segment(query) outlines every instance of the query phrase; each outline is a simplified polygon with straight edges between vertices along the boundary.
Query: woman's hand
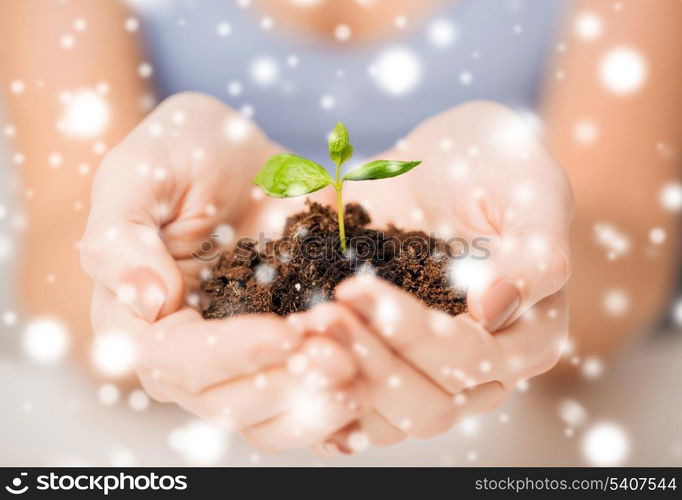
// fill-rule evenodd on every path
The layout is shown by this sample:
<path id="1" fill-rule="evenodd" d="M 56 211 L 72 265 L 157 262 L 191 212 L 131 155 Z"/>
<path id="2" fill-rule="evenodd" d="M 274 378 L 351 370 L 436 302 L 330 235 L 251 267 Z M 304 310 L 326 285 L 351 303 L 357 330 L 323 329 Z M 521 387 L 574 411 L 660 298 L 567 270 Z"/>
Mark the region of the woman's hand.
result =
<path id="1" fill-rule="evenodd" d="M 371 410 L 350 426 L 323 443 L 324 452 L 334 448 L 346 453 L 354 451 L 352 434 L 359 431 L 364 432 L 368 441 L 379 446 L 395 444 L 407 436 L 426 438 L 446 431 L 462 419 L 495 409 L 511 392 L 518 382 L 546 372 L 559 360 L 568 332 L 568 311 L 565 292 L 561 291 L 545 298 L 504 329 L 493 335 L 468 313 L 454 317 L 429 308 L 402 290 L 376 277 L 362 276 L 345 281 L 337 289 L 337 303 L 320 305 L 304 314 L 310 332 L 328 335 L 352 349 L 358 360 L 361 375 L 369 388 Z"/>
<path id="2" fill-rule="evenodd" d="M 381 155 L 389 158 L 422 159 L 424 164 L 405 175 L 386 182 L 348 186 L 349 197 L 370 206 L 375 223 L 395 222 L 403 228 L 420 227 L 444 238 L 456 237 L 486 242 L 488 257 L 468 253 L 453 262 L 452 283 L 466 288 L 469 313 L 453 318 L 429 309 L 404 292 L 373 278 L 361 277 L 346 281 L 337 288 L 336 315 L 331 309 L 311 320 L 311 326 L 321 322 L 343 324 L 355 345 L 371 344 L 370 353 L 382 349 L 381 360 L 359 357 L 362 370 L 370 383 L 375 410 L 383 419 L 372 418 L 370 437 L 375 442 L 395 441 L 400 434 L 423 436 L 446 430 L 460 417 L 497 406 L 518 382 L 549 370 L 558 360 L 567 335 L 567 305 L 563 290 L 570 274 L 568 232 L 573 210 L 571 190 L 564 173 L 517 115 L 495 103 L 475 102 L 436 116 L 418 127 L 395 150 Z M 344 443 L 348 430 L 330 440 Z M 411 383 L 396 385 L 394 375 Z M 341 311 L 341 307 L 354 314 L 360 321 Z M 430 402 L 425 402 L 425 394 L 432 394 Z M 399 390 L 388 390 L 394 384 Z"/>
<path id="3" fill-rule="evenodd" d="M 379 156 L 389 158 L 422 160 L 423 164 L 402 176 L 375 183 L 346 183 L 347 198 L 370 206 L 374 225 L 381 227 L 390 221 L 408 229 L 416 227 L 445 239 L 456 237 L 471 242 L 475 240 L 489 252 L 486 256 L 470 245 L 465 246 L 465 254 L 454 263 L 453 283 L 468 288 L 467 301 L 470 314 L 492 332 L 507 325 L 539 301 L 561 289 L 570 276 L 570 254 L 568 234 L 574 211 L 571 188 L 562 169 L 549 155 L 537 137 L 516 113 L 498 104 L 487 102 L 472 102 L 432 117 L 419 126 L 392 150 Z"/>
<path id="4" fill-rule="evenodd" d="M 152 321 L 178 310 L 198 287 L 201 270 L 210 266 L 210 256 L 202 254 L 202 244 L 231 243 L 225 239 L 210 238 L 219 225 L 228 224 L 236 236 L 262 229 L 257 219 L 265 217 L 277 200 L 259 200 L 252 196 L 252 180 L 259 167 L 268 157 L 281 149 L 266 138 L 253 123 L 213 98 L 199 94 L 178 94 L 163 102 L 105 157 L 93 182 L 91 211 L 86 231 L 81 243 L 81 264 L 97 283 L 118 294 L 127 296 L 130 303 L 145 320 Z M 296 210 L 298 203 L 278 208 L 284 213 Z M 194 258 L 195 252 L 201 253 L 201 259 Z"/>
<path id="5" fill-rule="evenodd" d="M 134 368 L 146 392 L 157 401 L 176 403 L 192 413 L 229 431 L 239 431 L 255 447 L 268 451 L 298 448 L 322 441 L 331 434 L 347 425 L 363 413 L 367 402 L 366 389 L 358 379 L 356 363 L 343 346 L 333 339 L 316 336 L 305 337 L 296 323 L 268 315 L 253 315 L 223 320 L 204 320 L 198 312 L 187 306 L 152 323 L 141 318 L 110 291 L 97 285 L 93 299 L 93 328 L 99 337 L 117 336 L 119 344 L 124 338 L 134 351 Z"/>
<path id="6" fill-rule="evenodd" d="M 146 391 L 157 400 L 175 402 L 201 417 L 240 431 L 258 448 L 273 450 L 304 446 L 319 441 L 359 417 L 365 401 L 362 385 L 356 380 L 356 364 L 350 354 L 331 339 L 307 338 L 284 319 L 257 315 L 218 321 L 205 321 L 195 308 L 201 270 L 211 263 L 194 257 L 219 224 L 231 224 L 235 234 L 253 234 L 259 228 L 280 230 L 286 213 L 300 210 L 302 204 L 251 197 L 253 176 L 265 159 L 279 150 L 249 121 L 212 98 L 197 94 L 180 94 L 165 101 L 105 157 L 94 182 L 91 213 L 81 248 L 82 266 L 96 282 L 91 314 L 95 332 L 100 338 L 115 335 L 134 352 L 133 364 Z"/>

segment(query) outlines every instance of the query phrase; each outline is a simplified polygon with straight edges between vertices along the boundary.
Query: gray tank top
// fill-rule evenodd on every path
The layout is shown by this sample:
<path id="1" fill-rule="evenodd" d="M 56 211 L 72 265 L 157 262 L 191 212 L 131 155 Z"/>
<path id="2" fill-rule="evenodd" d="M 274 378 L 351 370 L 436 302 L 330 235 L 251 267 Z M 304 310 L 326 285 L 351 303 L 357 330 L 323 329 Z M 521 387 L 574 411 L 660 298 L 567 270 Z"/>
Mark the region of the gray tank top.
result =
<path id="1" fill-rule="evenodd" d="M 172 0 L 140 2 L 129 0 L 137 9 L 160 97 L 187 90 L 206 92 L 239 109 L 244 109 L 272 138 L 300 154 L 323 160 L 325 135 L 339 119 L 343 121 L 356 139 L 358 156 L 367 156 L 386 149 L 423 119 L 460 103 L 474 99 L 492 99 L 520 109 L 534 109 L 541 85 L 545 64 L 555 45 L 553 38 L 565 0 L 464 0 L 445 4 L 433 17 L 419 22 L 408 19 L 404 29 L 396 28 L 395 36 L 370 44 L 347 45 L 293 34 L 251 7 L 241 7 L 245 2 L 238 0 Z"/>

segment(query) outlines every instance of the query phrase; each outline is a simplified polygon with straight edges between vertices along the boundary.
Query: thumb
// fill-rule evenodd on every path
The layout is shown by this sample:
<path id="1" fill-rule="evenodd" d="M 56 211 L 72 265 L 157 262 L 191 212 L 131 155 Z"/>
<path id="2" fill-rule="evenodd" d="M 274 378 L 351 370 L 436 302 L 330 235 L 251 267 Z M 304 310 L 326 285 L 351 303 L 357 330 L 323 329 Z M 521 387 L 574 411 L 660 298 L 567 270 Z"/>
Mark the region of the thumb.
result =
<path id="1" fill-rule="evenodd" d="M 80 245 L 81 266 L 95 281 L 118 295 L 120 299 L 128 304 L 142 317 L 149 322 L 179 309 L 182 305 L 184 297 L 184 282 L 179 268 L 160 237 L 158 229 L 151 222 L 149 225 L 125 220 L 106 220 L 98 216 L 97 209 L 93 208 L 88 227 Z"/>
<path id="2" fill-rule="evenodd" d="M 555 293 L 565 285 L 570 275 L 570 260 L 568 247 L 563 238 L 555 239 L 546 238 L 538 235 L 527 235 L 504 236 L 488 259 L 481 264 L 474 283 L 469 284 L 467 294 L 467 305 L 472 316 L 480 322 L 490 331 L 499 330 L 512 322 L 527 310 L 543 299 Z M 457 273 L 457 262 L 453 271 Z"/>

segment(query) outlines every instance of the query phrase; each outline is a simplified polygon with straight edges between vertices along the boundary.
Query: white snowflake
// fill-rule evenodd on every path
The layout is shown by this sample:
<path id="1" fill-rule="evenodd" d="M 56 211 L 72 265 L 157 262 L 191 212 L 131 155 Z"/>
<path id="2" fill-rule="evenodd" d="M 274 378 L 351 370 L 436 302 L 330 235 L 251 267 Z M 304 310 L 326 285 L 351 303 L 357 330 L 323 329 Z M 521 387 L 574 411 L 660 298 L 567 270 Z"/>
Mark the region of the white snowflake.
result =
<path id="1" fill-rule="evenodd" d="M 614 422 L 606 421 L 596 423 L 587 430 L 582 440 L 582 451 L 584 459 L 589 465 L 596 466 L 617 466 L 623 464 L 628 457 L 630 450 L 630 440 L 628 435 L 622 426 Z"/>
<path id="2" fill-rule="evenodd" d="M 266 16 L 261 19 L 260 24 L 261 28 L 265 31 L 267 31 L 271 30 L 274 26 L 274 20 L 270 17 Z"/>
<path id="3" fill-rule="evenodd" d="M 586 378 L 592 380 L 600 378 L 603 374 L 604 370 L 604 366 L 602 360 L 598 358 L 593 356 L 585 359 L 582 364 L 582 375 Z"/>
<path id="4" fill-rule="evenodd" d="M 225 122 L 224 131 L 227 138 L 233 142 L 242 142 L 247 139 L 251 131 L 251 127 L 250 123 L 247 119 L 240 117 L 231 117 Z"/>
<path id="5" fill-rule="evenodd" d="M 663 207 L 667 210 L 673 212 L 679 212 L 682 208 L 682 185 L 678 182 L 671 182 L 663 186 L 660 195 L 660 200 Z"/>
<path id="6" fill-rule="evenodd" d="M 119 388 L 115 384 L 108 383 L 99 387 L 97 394 L 98 394 L 98 398 L 102 404 L 109 406 L 113 405 L 119 400 L 120 394 Z"/>
<path id="7" fill-rule="evenodd" d="M 279 77 L 280 72 L 278 63 L 274 58 L 267 56 L 262 56 L 255 59 L 250 66 L 250 74 L 253 81 L 258 85 L 266 87 L 272 85 Z"/>
<path id="8" fill-rule="evenodd" d="M 184 460 L 191 464 L 200 465 L 210 465 L 215 463 L 222 458 L 225 453 L 227 446 L 227 440 L 225 434 L 222 430 L 207 423 L 196 420 L 173 430 L 169 435 L 168 440 L 169 446 L 174 450 L 181 454 Z"/>
<path id="9" fill-rule="evenodd" d="M 559 415 L 564 422 L 572 427 L 578 427 L 584 424 L 587 419 L 587 412 L 583 405 L 582 405 L 577 401 L 573 399 L 565 399 L 560 401 L 558 409 Z"/>
<path id="10" fill-rule="evenodd" d="M 618 47 L 608 51 L 601 59 L 599 65 L 599 75 L 602 83 L 608 90 L 617 95 L 629 95 L 634 93 L 640 89 L 644 83 L 647 77 L 647 63 L 641 54 L 637 49 L 630 47 Z"/>
<path id="11" fill-rule="evenodd" d="M 60 120 L 60 130 L 69 136 L 81 138 L 90 138 L 100 135 L 107 128 L 110 118 L 110 111 L 109 106 L 105 99 L 98 92 L 91 90 L 81 90 L 69 95 L 64 98 L 62 114 Z"/>
<path id="12" fill-rule="evenodd" d="M 218 36 L 222 37 L 226 37 L 230 35 L 232 31 L 232 27 L 231 26 L 228 22 L 222 21 L 216 26 L 216 32 Z"/>
<path id="13" fill-rule="evenodd" d="M 0 261 L 4 261 L 8 259 L 12 254 L 13 250 L 13 246 L 12 241 L 8 235 L 4 233 L 0 233 Z"/>
<path id="14" fill-rule="evenodd" d="M 338 41 L 343 42 L 349 41 L 352 35 L 352 31 L 349 25 L 345 24 L 340 24 L 335 27 L 334 34 L 335 37 Z"/>
<path id="15" fill-rule="evenodd" d="M 53 363 L 59 361 L 65 356 L 68 351 L 70 343 L 70 335 L 65 325 L 56 319 L 52 318 L 38 318 L 29 322 L 23 334 L 22 340 L 24 351 L 31 359 L 41 363 Z"/>
<path id="16" fill-rule="evenodd" d="M 21 80 L 13 80 L 10 84 L 9 89 L 10 87 L 10 92 L 14 94 L 22 94 L 25 90 L 25 85 L 23 81 Z"/>
<path id="17" fill-rule="evenodd" d="M 401 29 L 406 27 L 407 25 L 407 20 L 406 16 L 402 15 L 397 15 L 394 20 L 394 24 L 396 27 Z"/>
<path id="18" fill-rule="evenodd" d="M 73 24 L 74 30 L 80 32 L 84 31 L 87 27 L 87 23 L 85 19 L 79 17 L 74 20 Z"/>
<path id="19" fill-rule="evenodd" d="M 138 72 L 139 76 L 145 79 L 146 79 L 152 76 L 153 72 L 153 68 L 150 63 L 146 62 L 142 62 L 138 67 Z"/>
<path id="20" fill-rule="evenodd" d="M 257 266 L 255 270 L 255 277 L 258 282 L 263 283 L 270 283 L 277 277 L 277 272 L 272 266 L 268 264 L 262 263 Z"/>
<path id="21" fill-rule="evenodd" d="M 581 119 L 574 124 L 573 129 L 573 137 L 578 144 L 585 145 L 590 145 L 594 143 L 598 137 L 599 130 L 595 122 L 589 119 Z"/>
<path id="22" fill-rule="evenodd" d="M 607 313 L 613 316 L 621 316 L 628 310 L 630 301 L 629 296 L 625 290 L 619 289 L 613 289 L 606 292 L 603 299 L 603 307 Z"/>
<path id="23" fill-rule="evenodd" d="M 73 48 L 75 45 L 75 38 L 73 35 L 69 34 L 64 34 L 60 39 L 60 43 L 62 47 L 63 48 L 68 50 L 69 49 Z"/>
<path id="24" fill-rule="evenodd" d="M 622 232 L 615 226 L 609 223 L 597 223 L 594 227 L 594 235 L 596 243 L 608 251 L 608 258 L 612 260 L 623 256 L 630 252 L 631 244 L 630 239 L 626 234 Z"/>
<path id="25" fill-rule="evenodd" d="M 238 81 L 232 81 L 228 83 L 227 88 L 228 93 L 232 96 L 237 96 L 241 95 L 243 91 L 243 87 L 241 83 Z"/>
<path id="26" fill-rule="evenodd" d="M 433 45 L 438 48 L 446 48 L 452 45 L 456 41 L 457 35 L 457 30 L 454 24 L 450 21 L 446 19 L 438 19 L 429 26 L 428 33 L 428 38 Z"/>
<path id="27" fill-rule="evenodd" d="M 469 71 L 464 71 L 460 73 L 459 77 L 459 81 L 462 86 L 470 86 L 473 82 L 474 78 L 472 73 Z"/>
<path id="28" fill-rule="evenodd" d="M 131 392 L 128 397 L 128 403 L 132 410 L 139 412 L 143 411 L 147 409 L 150 403 L 149 398 L 146 393 L 142 390 L 137 389 Z"/>
<path id="29" fill-rule="evenodd" d="M 673 320 L 676 324 L 678 327 L 682 327 L 682 298 L 678 298 L 680 299 L 677 299 L 673 306 L 672 315 Z"/>
<path id="30" fill-rule="evenodd" d="M 651 243 L 655 245 L 659 245 L 663 244 L 666 240 L 667 236 L 666 232 L 663 228 L 659 227 L 653 227 L 649 233 L 649 239 Z"/>
<path id="31" fill-rule="evenodd" d="M 369 447 L 370 441 L 369 437 L 366 433 L 359 431 L 355 431 L 350 434 L 348 438 L 348 445 L 353 452 L 359 453 L 365 450 Z"/>
<path id="32" fill-rule="evenodd" d="M 2 320 L 4 325 L 10 327 L 8 326 L 12 326 L 16 324 L 18 319 L 18 315 L 13 311 L 5 311 L 2 316 Z"/>
<path id="33" fill-rule="evenodd" d="M 221 245 L 226 246 L 232 243 L 235 235 L 235 230 L 231 225 L 227 224 L 222 224 L 213 229 L 212 237 Z"/>
<path id="34" fill-rule="evenodd" d="M 120 377 L 130 373 L 136 357 L 136 351 L 132 340 L 127 333 L 118 331 L 111 331 L 102 334 L 95 339 L 92 348 L 92 359 L 95 366 L 102 374 L 112 377 Z"/>
<path id="35" fill-rule="evenodd" d="M 422 78 L 422 66 L 420 61 L 416 54 L 409 49 L 397 47 L 389 49 L 378 56 L 376 61 L 369 69 L 370 74 L 374 79 L 377 86 L 382 90 L 393 95 L 403 95 L 411 92 L 418 86 Z"/>
<path id="36" fill-rule="evenodd" d="M 139 23 L 138 19 L 133 17 L 128 17 L 124 22 L 124 27 L 126 31 L 131 32 L 136 32 L 139 28 Z"/>
<path id="37" fill-rule="evenodd" d="M 602 31 L 602 20 L 598 15 L 592 12 L 584 12 L 577 17 L 574 25 L 574 29 L 577 36 L 586 41 L 591 41 L 599 37 Z"/>
<path id="38" fill-rule="evenodd" d="M 336 103 L 334 97 L 330 95 L 323 95 L 320 100 L 320 104 L 322 108 L 326 110 L 330 110 L 334 108 Z"/>

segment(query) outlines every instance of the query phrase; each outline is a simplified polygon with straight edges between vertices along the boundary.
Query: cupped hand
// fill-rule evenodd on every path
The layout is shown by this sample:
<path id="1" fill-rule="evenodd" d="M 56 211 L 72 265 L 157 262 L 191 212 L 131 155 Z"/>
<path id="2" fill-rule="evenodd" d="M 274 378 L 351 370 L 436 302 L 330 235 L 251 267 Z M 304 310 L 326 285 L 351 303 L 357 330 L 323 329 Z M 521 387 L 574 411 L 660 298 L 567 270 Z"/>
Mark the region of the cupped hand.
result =
<path id="1" fill-rule="evenodd" d="M 402 176 L 377 182 L 345 183 L 346 199 L 369 205 L 374 225 L 381 227 L 390 221 L 405 229 L 418 228 L 445 239 L 459 238 L 458 243 L 466 241 L 454 267 L 453 283 L 467 288 L 467 304 L 471 315 L 492 331 L 505 326 L 542 299 L 560 290 L 566 283 L 570 274 L 569 230 L 574 211 L 572 192 L 564 171 L 551 157 L 531 129 L 515 112 L 495 103 L 479 101 L 463 105 L 428 119 L 390 150 L 379 156 L 394 159 L 422 160 L 423 164 Z"/>
<path id="2" fill-rule="evenodd" d="M 468 313 L 454 317 L 427 307 L 405 292 L 374 276 L 361 276 L 346 281 L 337 288 L 337 302 L 318 306 L 302 315 L 310 332 L 328 335 L 352 350 L 358 359 L 360 373 L 369 390 L 370 409 L 357 421 L 325 441 L 316 451 L 335 449 L 344 453 L 358 451 L 353 444 L 364 439 L 379 447 L 397 443 L 406 437 L 427 438 L 444 432 L 463 419 L 498 408 L 519 382 L 548 371 L 558 360 L 568 333 L 568 312 L 565 291 L 560 291 L 542 300 L 504 329 L 492 334 Z M 353 433 L 360 433 L 361 439 L 353 439 Z"/>
<path id="3" fill-rule="evenodd" d="M 217 255 L 219 240 L 210 238 L 218 226 L 226 224 L 221 232 L 253 235 L 258 230 L 280 232 L 286 215 L 301 209 L 302 202 L 274 200 L 252 195 L 254 175 L 269 156 L 282 150 L 247 120 L 215 99 L 197 94 L 180 94 L 165 101 L 105 157 L 93 183 L 91 214 L 81 245 L 82 266 L 95 282 L 91 319 L 97 336 L 123 335 L 134 353 L 133 365 L 148 393 L 158 400 L 175 402 L 203 418 L 240 431 L 257 447 L 270 450 L 298 447 L 317 442 L 356 419 L 364 405 L 363 385 L 355 378 L 356 364 L 347 351 L 329 338 L 307 338 L 289 322 L 277 317 L 257 315 L 218 321 L 205 321 L 195 308 L 202 270 L 210 266 L 212 253 Z"/>
<path id="4" fill-rule="evenodd" d="M 392 221 L 406 227 L 418 226 L 443 236 L 488 237 L 491 256 L 483 265 L 467 271 L 469 316 L 441 321 L 458 333 L 445 350 L 425 328 L 410 344 L 423 345 L 417 357 L 401 343 L 390 344 L 371 315 L 353 300 L 353 280 L 339 288 L 340 304 L 324 305 L 334 312 L 314 320 L 318 333 L 337 320 L 381 355 L 358 358 L 363 380 L 357 380 L 355 364 L 337 340 L 304 336 L 312 330 L 305 322 L 256 316 L 207 323 L 185 300 L 197 289 L 205 262 L 192 257 L 218 224 L 229 223 L 237 235 L 254 234 L 256 229 L 279 231 L 287 214 L 301 209 L 301 203 L 252 197 L 251 179 L 265 159 L 281 148 L 267 140 L 251 123 L 213 99 L 189 93 L 166 101 L 106 157 L 94 183 L 92 212 L 82 246 L 83 266 L 97 282 L 92 321 L 100 335 L 118 329 L 129 333 L 137 349 L 136 368 L 147 390 L 157 399 L 179 403 L 204 418 L 227 422 L 263 449 L 281 449 L 326 441 L 326 450 L 344 448 L 349 432 L 360 427 L 378 444 L 390 444 L 409 434 L 424 436 L 447 429 L 465 411 L 446 408 L 443 403 L 471 396 L 476 387 L 488 395 L 475 408 L 490 407 L 516 380 L 547 370 L 554 360 L 557 340 L 537 334 L 551 328 L 561 336 L 565 305 L 557 295 L 547 315 L 558 320 L 553 327 L 540 322 L 533 328 L 515 320 L 531 307 L 561 289 L 568 276 L 566 233 L 571 211 L 570 193 L 562 173 L 514 115 L 497 106 L 478 102 L 438 116 L 421 126 L 385 157 L 423 160 L 425 165 L 404 177 L 347 189 L 348 197 L 368 204 L 376 224 Z M 410 317 L 410 325 L 424 325 L 432 312 L 399 291 L 395 301 Z M 401 366 L 400 373 L 387 383 L 392 387 L 404 379 L 419 390 L 380 392 L 387 366 Z M 401 415 L 428 386 L 434 400 L 416 417 Z M 490 351 L 490 331 L 509 326 L 519 332 Z M 473 365 L 485 368 L 492 380 L 465 375 Z M 465 384 L 465 389 L 433 374 L 448 371 Z M 482 341 L 465 356 L 459 344 L 468 338 Z M 369 381 L 374 408 L 365 413 L 365 382 Z M 367 305 L 381 287 L 363 291 Z M 455 348 L 462 358 L 442 358 Z M 504 360 L 514 359 L 514 369 L 504 369 Z M 520 361 L 513 346 L 524 346 Z M 508 346 L 507 354 L 496 352 Z"/>
<path id="5" fill-rule="evenodd" d="M 347 183 L 346 198 L 368 205 L 376 226 L 391 222 L 406 229 L 419 228 L 445 239 L 458 237 L 463 253 L 455 259 L 450 277 L 453 285 L 466 288 L 469 313 L 453 318 L 428 309 L 412 297 L 387 284 L 361 276 L 341 284 L 336 293 L 338 305 L 311 320 L 310 329 L 318 322 L 342 323 L 356 344 L 371 343 L 370 352 L 382 351 L 381 360 L 359 357 L 365 376 L 370 382 L 374 411 L 328 441 L 343 447 L 351 431 L 365 427 L 372 442 L 388 445 L 407 435 L 422 437 L 444 431 L 464 415 L 497 406 L 517 382 L 548 371 L 558 360 L 567 334 L 567 305 L 563 290 L 570 274 L 568 232 L 574 209 L 571 190 L 565 174 L 519 116 L 500 105 L 476 101 L 428 119 L 382 158 L 424 161 L 422 165 L 403 176 L 378 183 Z M 357 320 L 337 309 L 354 314 Z M 411 381 L 399 386 L 398 380 Z"/>

